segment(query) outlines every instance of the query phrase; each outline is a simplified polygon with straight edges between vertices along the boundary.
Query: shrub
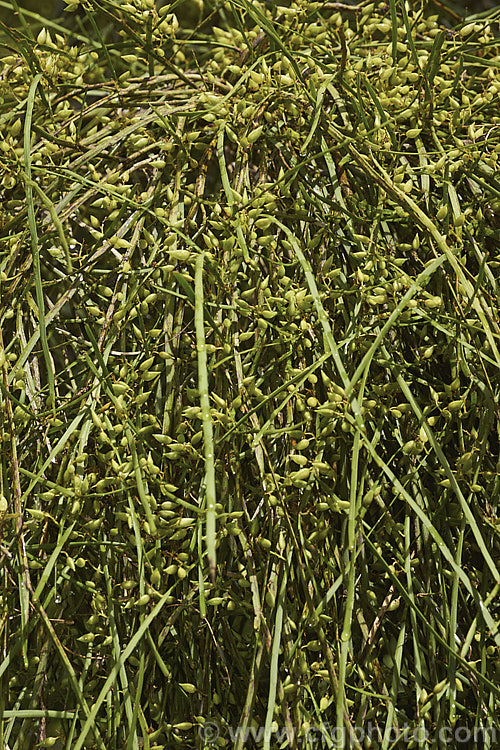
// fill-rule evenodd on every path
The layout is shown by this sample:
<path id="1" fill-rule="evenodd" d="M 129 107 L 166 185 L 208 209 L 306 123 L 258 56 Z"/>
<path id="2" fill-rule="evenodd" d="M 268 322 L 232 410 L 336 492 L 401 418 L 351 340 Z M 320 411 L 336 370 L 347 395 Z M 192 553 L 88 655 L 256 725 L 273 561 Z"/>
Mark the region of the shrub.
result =
<path id="1" fill-rule="evenodd" d="M 3 562 L 3 742 L 10 747 L 192 747 L 225 742 L 241 747 L 250 728 L 256 744 L 269 748 L 273 730 L 307 733 L 344 726 L 355 735 L 376 727 L 385 749 L 394 731 L 492 728 L 499 707 L 498 558 L 498 337 L 500 59 L 493 21 L 486 18 L 446 30 L 414 4 L 324 4 L 298 0 L 289 6 L 244 1 L 213 7 L 194 4 L 156 10 L 153 2 L 84 1 L 70 34 L 55 25 L 7 29 L 1 79 L 2 188 L 0 269 Z"/>

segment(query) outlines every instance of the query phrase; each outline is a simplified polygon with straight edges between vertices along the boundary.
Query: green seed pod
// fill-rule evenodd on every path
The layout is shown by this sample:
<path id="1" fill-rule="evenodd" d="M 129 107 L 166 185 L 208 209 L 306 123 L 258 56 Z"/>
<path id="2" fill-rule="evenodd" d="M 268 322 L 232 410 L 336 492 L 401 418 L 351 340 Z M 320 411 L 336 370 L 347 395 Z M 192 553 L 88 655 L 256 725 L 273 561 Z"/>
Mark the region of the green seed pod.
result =
<path id="1" fill-rule="evenodd" d="M 11 126 L 10 129 L 10 133 L 13 137 L 17 137 L 21 131 L 22 125 L 21 119 L 17 118 Z"/>
<path id="2" fill-rule="evenodd" d="M 440 682 L 435 685 L 432 691 L 433 694 L 437 694 L 439 693 L 449 684 L 447 678 L 445 678 Z"/>
<path id="3" fill-rule="evenodd" d="M 155 358 L 154 356 L 151 356 L 139 365 L 139 370 L 144 371 L 149 370 L 149 369 L 153 363 Z"/>
<path id="4" fill-rule="evenodd" d="M 227 405 L 226 401 L 217 394 L 215 393 L 211 393 L 211 396 L 214 401 L 219 408 L 225 408 L 228 406 Z"/>
<path id="5" fill-rule="evenodd" d="M 247 136 L 248 143 L 252 144 L 254 143 L 258 140 L 261 135 L 263 131 L 263 126 L 261 125 L 249 133 Z"/>
<path id="6" fill-rule="evenodd" d="M 191 445 L 195 447 L 196 446 L 202 441 L 203 437 L 203 432 L 201 429 L 199 432 L 195 433 L 191 439 Z"/>
<path id="7" fill-rule="evenodd" d="M 290 479 L 292 479 L 292 481 L 297 480 L 304 480 L 308 478 L 310 474 L 311 469 L 307 468 L 304 468 L 290 474 Z"/>
<path id="8" fill-rule="evenodd" d="M 156 568 L 152 571 L 150 581 L 151 579 L 151 585 L 155 587 L 153 588 L 158 588 L 161 582 L 161 572 Z"/>
<path id="9" fill-rule="evenodd" d="M 173 493 L 177 491 L 178 487 L 172 484 L 163 484 L 163 489 L 169 492 Z M 166 506 L 163 502 L 162 507 Z M 169 504 L 169 507 L 172 507 L 172 504 Z"/>
<path id="10" fill-rule="evenodd" d="M 92 643 L 96 637 L 94 633 L 87 633 L 76 639 L 80 642 L 85 643 Z"/>
<path id="11" fill-rule="evenodd" d="M 126 383 L 121 381 L 116 381 L 116 382 L 112 384 L 112 388 L 113 392 L 116 396 L 119 396 L 124 394 L 128 391 L 130 390 L 130 386 Z"/>
<path id="12" fill-rule="evenodd" d="M 314 639 L 305 644 L 304 648 L 310 651 L 319 652 L 321 649 L 321 644 L 319 640 L 315 639 Z"/>
<path id="13" fill-rule="evenodd" d="M 185 528 L 193 525 L 197 522 L 195 518 L 193 518 L 186 517 L 179 520 L 177 525 L 182 528 Z"/>
<path id="14" fill-rule="evenodd" d="M 335 412 L 335 407 L 327 403 L 328 404 L 323 404 L 316 409 L 316 413 L 322 415 L 331 416 L 336 413 Z"/>
<path id="15" fill-rule="evenodd" d="M 51 500 L 55 497 L 55 493 L 56 494 L 54 490 L 49 490 L 51 491 L 44 492 L 40 494 L 40 499 L 41 499 L 47 502 Z"/>
<path id="16" fill-rule="evenodd" d="M 84 527 L 91 532 L 96 531 L 100 526 L 103 520 L 102 518 L 98 518 L 90 521 L 84 524 Z"/>
<path id="17" fill-rule="evenodd" d="M 134 580 L 126 580 L 121 583 L 122 588 L 126 590 L 130 590 L 134 588 L 138 585 L 138 582 Z"/>
<path id="18" fill-rule="evenodd" d="M 201 419 L 201 407 L 187 407 L 187 408 L 183 410 L 183 416 L 187 417 L 189 419 L 197 418 Z"/>
<path id="19" fill-rule="evenodd" d="M 438 211 L 436 215 L 436 219 L 439 221 L 443 220 L 447 215 L 448 213 L 448 206 L 446 205 L 442 205 Z"/>
<path id="20" fill-rule="evenodd" d="M 437 297 L 432 297 L 425 300 L 424 302 L 424 306 L 431 309 L 441 307 L 442 303 L 442 299 L 443 298 L 435 296 Z"/>
<path id="21" fill-rule="evenodd" d="M 384 293 L 384 295 L 369 295 L 367 296 L 367 300 L 368 304 L 375 306 L 377 305 L 384 304 L 387 300 L 387 298 Z"/>
<path id="22" fill-rule="evenodd" d="M 462 37 L 467 36 L 474 32 L 475 30 L 475 24 L 473 23 L 469 23 L 462 27 L 458 32 Z"/>
<path id="23" fill-rule="evenodd" d="M 190 694 L 194 694 L 197 690 L 196 686 L 190 683 L 179 683 L 179 687 L 186 692 Z"/>
<path id="24" fill-rule="evenodd" d="M 310 440 L 306 439 L 302 439 L 295 445 L 295 449 L 299 451 L 305 450 L 309 447 L 310 443 Z"/>
<path id="25" fill-rule="evenodd" d="M 140 607 L 144 606 L 148 604 L 150 600 L 150 595 L 148 594 L 144 594 L 136 600 L 135 604 Z"/>
<path id="26" fill-rule="evenodd" d="M 421 444 L 414 440 L 410 440 L 404 444 L 402 449 L 404 454 L 411 455 L 415 455 L 421 452 L 422 448 Z"/>
<path id="27" fill-rule="evenodd" d="M 153 371 L 147 372 L 142 372 L 141 380 L 148 382 L 153 380 L 157 377 L 161 375 L 161 371 L 151 370 Z"/>
<path id="28" fill-rule="evenodd" d="M 192 253 L 186 250 L 180 249 L 175 249 L 173 250 L 169 250 L 169 257 L 174 260 L 185 262 L 192 257 Z"/>
<path id="29" fill-rule="evenodd" d="M 188 721 L 184 721 L 173 725 L 172 728 L 175 730 L 182 731 L 186 731 L 192 729 L 193 725 L 194 724 Z"/>
<path id="30" fill-rule="evenodd" d="M 172 439 L 170 436 L 162 434 L 163 433 L 156 433 L 152 435 L 159 443 L 167 445 L 171 443 L 172 443 Z"/>
<path id="31" fill-rule="evenodd" d="M 236 410 L 237 410 L 240 408 L 242 404 L 242 400 L 241 396 L 238 395 L 238 396 L 234 398 L 230 406 Z"/>
<path id="32" fill-rule="evenodd" d="M 265 597 L 265 600 L 269 607 L 274 608 L 275 604 L 275 596 L 271 590 L 267 590 Z"/>
<path id="33" fill-rule="evenodd" d="M 308 462 L 308 458 L 307 457 L 300 454 L 294 454 L 289 456 L 290 460 L 297 464 L 301 466 L 305 466 Z"/>

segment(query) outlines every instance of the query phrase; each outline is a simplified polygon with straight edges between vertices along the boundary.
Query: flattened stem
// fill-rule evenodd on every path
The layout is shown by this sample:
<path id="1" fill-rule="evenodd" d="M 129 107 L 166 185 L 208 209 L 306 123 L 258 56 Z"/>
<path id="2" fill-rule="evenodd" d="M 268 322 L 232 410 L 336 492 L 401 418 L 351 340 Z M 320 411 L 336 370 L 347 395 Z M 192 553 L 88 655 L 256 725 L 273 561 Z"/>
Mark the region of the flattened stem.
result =
<path id="1" fill-rule="evenodd" d="M 207 358 L 204 322 L 203 271 L 204 253 L 200 253 L 197 258 L 195 268 L 195 321 L 198 370 L 198 386 L 202 413 L 205 465 L 206 524 L 206 542 L 207 554 L 211 578 L 215 582 L 216 562 L 216 524 L 215 513 L 216 497 L 213 428 L 210 411 L 208 380 Z"/>

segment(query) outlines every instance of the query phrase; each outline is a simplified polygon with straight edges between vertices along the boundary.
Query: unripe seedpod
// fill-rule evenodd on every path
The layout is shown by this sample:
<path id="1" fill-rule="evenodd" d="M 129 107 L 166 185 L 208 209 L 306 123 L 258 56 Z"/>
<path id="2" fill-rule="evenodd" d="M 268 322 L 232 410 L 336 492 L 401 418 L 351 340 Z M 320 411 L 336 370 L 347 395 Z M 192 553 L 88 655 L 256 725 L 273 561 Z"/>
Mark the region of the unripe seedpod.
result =
<path id="1" fill-rule="evenodd" d="M 125 394 L 130 388 L 127 383 L 126 383 L 122 381 L 116 381 L 116 382 L 112 384 L 112 388 L 113 392 L 116 396 L 119 396 Z"/>
<path id="2" fill-rule="evenodd" d="M 153 363 L 155 358 L 153 356 L 149 357 L 145 361 L 140 364 L 139 368 L 141 371 L 145 371 L 149 369 Z"/>
<path id="3" fill-rule="evenodd" d="M 159 443 L 167 445 L 171 443 L 172 442 L 172 438 L 170 436 L 159 433 L 154 433 L 153 436 Z"/>
<path id="4" fill-rule="evenodd" d="M 300 451 L 304 450 L 308 448 L 311 442 L 307 439 L 302 439 L 295 445 L 296 450 Z"/>
<path id="5" fill-rule="evenodd" d="M 298 471 L 294 472 L 291 473 L 290 478 L 293 480 L 305 480 L 309 477 L 310 471 L 311 470 L 307 468 L 303 468 Z"/>
<path id="6" fill-rule="evenodd" d="M 21 131 L 22 124 L 20 119 L 17 119 L 13 124 L 10 129 L 10 134 L 15 137 L 16 137 Z"/>
<path id="7" fill-rule="evenodd" d="M 433 297 L 426 299 L 424 302 L 425 307 L 430 308 L 437 308 L 441 306 L 442 304 L 442 299 L 439 297 Z"/>
<path id="8" fill-rule="evenodd" d="M 444 206 L 441 206 L 436 215 L 436 219 L 439 221 L 443 220 L 447 215 L 448 213 L 448 206 L 446 205 L 442 205 Z"/>
<path id="9" fill-rule="evenodd" d="M 448 684 L 448 680 L 446 678 L 442 680 L 442 681 L 435 685 L 432 692 L 436 694 L 440 693 Z"/>
<path id="10" fill-rule="evenodd" d="M 404 454 L 410 455 L 414 455 L 418 454 L 422 452 L 423 446 L 419 442 L 414 440 L 410 440 L 404 444 L 402 449 Z"/>
<path id="11" fill-rule="evenodd" d="M 259 126 L 248 134 L 247 136 L 247 140 L 249 144 L 252 144 L 256 142 L 261 135 L 263 131 L 263 126 Z"/>
<path id="12" fill-rule="evenodd" d="M 305 466 L 308 462 L 308 458 L 306 456 L 299 454 L 295 454 L 290 456 L 290 460 L 297 464 L 301 466 Z"/>
<path id="13" fill-rule="evenodd" d="M 191 694 L 195 693 L 197 689 L 196 686 L 190 683 L 179 683 L 179 687 L 183 689 L 187 693 Z"/>
<path id="14" fill-rule="evenodd" d="M 192 729 L 193 725 L 191 722 L 185 721 L 186 722 L 181 722 L 177 724 L 174 724 L 172 728 L 177 730 L 180 731 L 186 731 Z"/>
<path id="15" fill-rule="evenodd" d="M 156 568 L 152 571 L 151 576 L 151 584 L 156 588 L 158 587 L 161 581 L 161 575 L 160 571 Z"/>
<path id="16" fill-rule="evenodd" d="M 192 255 L 189 251 L 181 249 L 175 250 L 169 250 L 169 257 L 175 260 L 182 261 L 180 262 L 187 261 Z"/>
<path id="17" fill-rule="evenodd" d="M 275 597 L 272 591 L 268 590 L 265 596 L 265 600 L 269 607 L 274 608 L 275 604 Z"/>
<path id="18" fill-rule="evenodd" d="M 458 33 L 462 36 L 467 36 L 473 32 L 475 31 L 475 24 L 473 23 L 469 23 L 461 28 Z"/>
<path id="19" fill-rule="evenodd" d="M 91 643 L 93 642 L 95 638 L 95 634 L 93 633 L 87 633 L 76 639 L 80 642 L 85 643 Z"/>

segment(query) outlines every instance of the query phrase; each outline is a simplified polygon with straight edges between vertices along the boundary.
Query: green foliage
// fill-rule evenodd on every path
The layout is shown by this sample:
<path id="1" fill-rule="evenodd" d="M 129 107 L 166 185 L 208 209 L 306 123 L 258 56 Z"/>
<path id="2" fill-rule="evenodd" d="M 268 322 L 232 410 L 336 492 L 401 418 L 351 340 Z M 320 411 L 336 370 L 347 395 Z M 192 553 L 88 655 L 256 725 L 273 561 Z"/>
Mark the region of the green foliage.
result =
<path id="1" fill-rule="evenodd" d="M 5 27 L 0 75 L 1 186 L 0 193 L 0 491 L 2 546 L 0 745 L 19 750 L 36 746 L 70 748 L 204 747 L 199 725 L 214 721 L 228 747 L 234 731 L 266 726 L 265 748 L 275 725 L 307 735 L 311 727 L 380 728 L 378 747 L 386 749 L 395 728 L 421 729 L 436 737 L 442 727 L 494 727 L 499 701 L 498 561 L 499 435 L 499 253 L 500 58 L 494 14 L 447 31 L 415 5 L 362 3 L 354 8 L 298 0 L 289 6 L 239 0 L 219 6 L 193 2 L 155 8 L 154 2 L 71 1 L 71 32 L 26 10 L 15 28 Z"/>

